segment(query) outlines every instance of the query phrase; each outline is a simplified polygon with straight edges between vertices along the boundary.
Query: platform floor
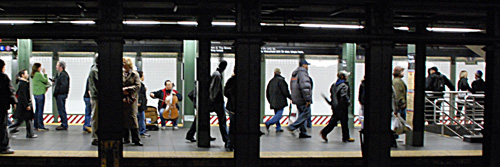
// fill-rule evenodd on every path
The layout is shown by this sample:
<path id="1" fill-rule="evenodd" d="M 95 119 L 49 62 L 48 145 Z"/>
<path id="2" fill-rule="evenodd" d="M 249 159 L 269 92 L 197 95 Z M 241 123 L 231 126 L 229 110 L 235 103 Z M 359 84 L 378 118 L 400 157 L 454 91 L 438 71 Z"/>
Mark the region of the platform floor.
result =
<path id="1" fill-rule="evenodd" d="M 330 142 L 326 143 L 319 137 L 319 132 L 324 126 L 315 126 L 311 129 L 308 129 L 313 138 L 303 139 L 295 138 L 287 131 L 279 133 L 275 132 L 274 127 L 271 127 L 270 133 L 266 134 L 261 137 L 261 157 L 265 158 L 286 157 L 361 157 L 361 149 L 359 139 L 359 128 L 351 129 L 351 137 L 357 140 L 352 143 L 345 143 L 341 141 L 341 130 L 337 127 L 328 137 Z M 31 139 L 25 138 L 25 128 L 20 128 L 18 133 L 11 135 L 10 145 L 17 153 L 13 155 L 0 155 L 1 156 L 31 156 L 38 157 L 42 156 L 65 157 L 71 156 L 84 157 L 97 157 L 97 147 L 90 144 L 91 140 L 90 134 L 82 132 L 82 126 L 73 125 L 69 127 L 69 131 L 55 131 L 55 125 L 45 125 L 51 130 L 44 132 L 36 132 L 39 138 Z M 233 158 L 233 152 L 224 152 L 224 144 L 221 139 L 218 127 L 212 125 L 211 130 L 212 136 L 217 138 L 216 141 L 211 142 L 211 148 L 200 148 L 195 144 L 184 139 L 188 128 L 181 128 L 177 131 L 170 128 L 166 130 L 154 131 L 149 131 L 152 137 L 141 138 L 144 145 L 143 147 L 128 144 L 124 146 L 124 157 L 157 157 L 172 158 L 176 157 L 205 158 L 209 157 L 216 158 Z M 395 157 L 436 156 L 482 156 L 482 144 L 478 143 L 470 143 L 464 142 L 456 137 L 449 137 L 425 132 L 424 147 L 418 147 L 406 146 L 404 143 L 404 135 L 401 136 L 401 140 L 398 144 L 398 148 L 392 148 L 391 154 Z M 261 131 L 266 132 L 263 126 Z"/>

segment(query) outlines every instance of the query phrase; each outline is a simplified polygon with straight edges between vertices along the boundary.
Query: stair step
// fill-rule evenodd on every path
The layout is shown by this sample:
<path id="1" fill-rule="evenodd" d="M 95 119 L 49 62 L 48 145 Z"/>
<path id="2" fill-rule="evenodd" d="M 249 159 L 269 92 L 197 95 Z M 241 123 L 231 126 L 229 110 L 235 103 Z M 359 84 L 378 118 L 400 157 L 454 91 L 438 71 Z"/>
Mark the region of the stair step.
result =
<path id="1" fill-rule="evenodd" d="M 481 135 L 464 135 L 463 141 L 473 143 L 482 143 L 483 141 L 483 136 Z"/>

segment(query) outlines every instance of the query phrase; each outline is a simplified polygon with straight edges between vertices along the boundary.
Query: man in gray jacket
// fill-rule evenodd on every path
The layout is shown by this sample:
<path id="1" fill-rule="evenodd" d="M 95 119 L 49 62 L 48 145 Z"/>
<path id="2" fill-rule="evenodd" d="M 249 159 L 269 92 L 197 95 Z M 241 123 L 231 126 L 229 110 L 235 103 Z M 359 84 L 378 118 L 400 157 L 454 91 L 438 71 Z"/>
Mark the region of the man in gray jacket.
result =
<path id="1" fill-rule="evenodd" d="M 94 145 L 98 145 L 98 138 L 97 134 L 98 128 L 98 92 L 97 88 L 98 80 L 98 56 L 96 53 L 96 56 L 94 60 L 94 65 L 92 65 L 88 80 L 89 80 L 89 89 L 91 100 L 92 115 L 91 124 L 92 131 L 91 132 L 92 136 L 92 140 L 91 144 Z"/>
<path id="2" fill-rule="evenodd" d="M 312 80 L 309 76 L 308 71 L 308 65 L 310 65 L 306 60 L 302 59 L 299 63 L 299 67 L 292 73 L 291 84 L 291 95 L 292 103 L 295 104 L 299 112 L 299 116 L 296 121 L 286 128 L 293 133 L 297 128 L 300 128 L 299 138 L 311 138 L 311 136 L 306 133 L 306 127 L 305 123 L 307 119 L 311 116 L 311 110 L 310 106 L 312 103 Z"/>
<path id="3" fill-rule="evenodd" d="M 209 91 L 209 98 L 211 103 L 211 107 L 210 112 L 215 112 L 217 115 L 219 122 L 219 127 L 222 138 L 225 143 L 225 147 L 228 151 L 230 150 L 229 137 L 227 131 L 226 119 L 222 86 L 223 88 L 222 74 L 226 68 L 227 67 L 227 63 L 225 60 L 221 60 L 218 67 L 216 71 L 212 74 L 211 79 Z"/>

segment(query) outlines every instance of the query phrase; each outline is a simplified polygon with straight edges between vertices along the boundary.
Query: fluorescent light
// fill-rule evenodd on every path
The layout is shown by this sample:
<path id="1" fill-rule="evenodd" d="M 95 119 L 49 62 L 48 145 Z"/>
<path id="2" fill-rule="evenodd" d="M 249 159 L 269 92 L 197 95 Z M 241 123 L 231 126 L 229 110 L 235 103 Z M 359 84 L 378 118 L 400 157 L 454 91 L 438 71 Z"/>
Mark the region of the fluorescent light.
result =
<path id="1" fill-rule="evenodd" d="M 358 25 L 348 25 L 330 24 L 300 24 L 297 26 L 301 27 L 312 28 L 329 28 L 346 29 L 360 29 L 364 28 L 364 26 Z"/>
<path id="2" fill-rule="evenodd" d="M 123 24 L 127 24 L 142 25 L 157 25 L 162 23 L 158 21 L 123 21 Z"/>
<path id="3" fill-rule="evenodd" d="M 75 24 L 95 24 L 95 22 L 93 21 L 87 21 L 84 20 L 80 21 L 70 21 L 70 23 Z"/>
<path id="4" fill-rule="evenodd" d="M 234 22 L 212 22 L 212 25 L 217 26 L 234 26 L 237 24 Z"/>
<path id="5" fill-rule="evenodd" d="M 180 25 L 190 25 L 190 26 L 194 25 L 195 26 L 199 24 L 195 21 L 178 21 L 177 24 Z"/>
<path id="6" fill-rule="evenodd" d="M 428 32 L 429 31 L 440 32 L 454 32 L 458 33 L 475 32 L 481 32 L 484 30 L 478 29 L 462 28 L 441 28 L 431 27 L 427 27 Z"/>
<path id="7" fill-rule="evenodd" d="M 409 31 L 409 27 L 394 27 L 394 29 L 399 30 L 405 31 Z"/>
<path id="8" fill-rule="evenodd" d="M 36 22 L 32 20 L 0 20 L 0 24 L 32 24 Z"/>

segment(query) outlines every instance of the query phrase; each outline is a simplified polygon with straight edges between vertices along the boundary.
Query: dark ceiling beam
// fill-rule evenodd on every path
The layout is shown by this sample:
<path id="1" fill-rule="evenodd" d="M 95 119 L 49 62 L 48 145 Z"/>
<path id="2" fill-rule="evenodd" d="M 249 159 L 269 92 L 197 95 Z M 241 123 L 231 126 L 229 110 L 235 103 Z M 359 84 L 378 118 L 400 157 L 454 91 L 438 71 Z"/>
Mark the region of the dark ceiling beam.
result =
<path id="1" fill-rule="evenodd" d="M 492 37 L 479 33 L 469 33 L 465 34 L 459 33 L 434 33 L 430 32 L 424 36 L 409 32 L 397 31 L 391 36 L 370 35 L 361 30 L 312 29 L 308 29 L 299 27 L 262 27 L 262 33 L 237 33 L 234 27 L 214 27 L 210 30 L 202 31 L 198 30 L 194 27 L 173 25 L 141 27 L 137 26 L 124 26 L 123 32 L 109 32 L 118 36 L 122 36 L 127 39 L 198 39 L 203 37 L 215 40 L 230 40 L 243 37 L 261 38 L 265 41 L 316 42 L 345 42 L 362 43 L 376 39 L 392 40 L 399 43 L 404 43 L 425 42 L 429 44 L 459 44 L 464 45 L 485 44 L 493 42 L 500 42 L 500 39 Z M 36 39 L 41 38 L 64 39 L 95 39 L 102 34 L 93 26 L 80 26 L 68 24 L 35 24 L 31 25 L 0 25 L 1 38 L 31 38 Z"/>

